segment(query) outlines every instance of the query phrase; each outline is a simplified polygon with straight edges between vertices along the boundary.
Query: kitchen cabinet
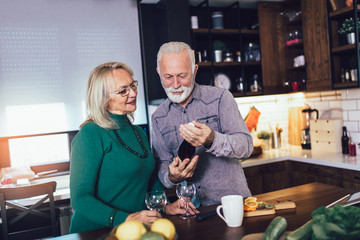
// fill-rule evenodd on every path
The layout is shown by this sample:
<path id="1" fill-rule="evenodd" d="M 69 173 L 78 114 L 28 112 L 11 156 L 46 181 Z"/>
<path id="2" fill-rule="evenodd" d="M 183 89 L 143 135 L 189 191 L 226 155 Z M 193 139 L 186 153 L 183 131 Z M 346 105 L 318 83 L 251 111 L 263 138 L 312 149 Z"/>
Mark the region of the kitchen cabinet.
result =
<path id="1" fill-rule="evenodd" d="M 301 185 L 316 182 L 318 182 L 355 190 L 360 190 L 360 172 L 352 170 L 338 168 L 325 166 L 314 164 L 299 162 L 290 160 L 266 164 L 249 167 L 244 167 L 243 169 L 250 189 L 253 194 L 258 194 Z"/>
<path id="2" fill-rule="evenodd" d="M 358 171 L 343 169 L 342 172 L 342 187 L 350 189 L 360 190 L 360 172 Z"/>
<path id="3" fill-rule="evenodd" d="M 156 60 L 157 53 L 161 45 L 166 42 L 173 41 L 181 41 L 191 45 L 191 35 L 190 30 L 191 26 L 190 22 L 189 9 L 186 1 L 182 0 L 162 0 L 155 3 L 149 3 L 147 1 L 137 0 L 138 8 L 139 22 L 142 58 L 143 76 L 145 81 L 146 99 L 149 104 L 157 104 L 163 99 L 167 98 L 166 94 L 162 86 L 156 70 L 157 65 Z"/>
<path id="4" fill-rule="evenodd" d="M 319 182 L 328 184 L 336 186 L 342 186 L 342 174 L 341 169 L 330 167 L 317 165 L 313 164 L 303 163 L 292 161 L 289 168 L 289 178 L 290 186 L 296 186 L 309 183 L 315 182 Z"/>
<path id="5" fill-rule="evenodd" d="M 201 84 L 219 86 L 219 84 L 230 90 L 235 97 L 259 95 L 263 93 L 263 89 L 261 69 L 261 60 L 259 45 L 259 33 L 258 26 L 257 9 L 241 9 L 239 2 L 236 1 L 227 7 L 220 8 L 210 6 L 207 0 L 195 6 L 189 6 L 190 15 L 198 18 L 198 28 L 192 29 L 192 46 L 195 51 L 196 58 L 199 69 L 197 75 L 197 82 Z M 212 20 L 212 14 L 219 11 L 222 15 L 223 28 L 214 28 Z M 220 54 L 221 60 L 215 57 L 215 50 L 223 50 Z M 238 86 L 242 83 L 242 89 Z M 256 78 L 257 83 L 253 84 Z M 219 75 L 225 78 L 219 78 Z"/>
<path id="6" fill-rule="evenodd" d="M 319 0 L 315 1 L 311 0 L 301 0 L 301 8 L 303 15 L 303 33 L 304 49 L 306 65 L 306 72 L 307 76 L 306 83 L 306 91 L 317 91 L 330 90 L 332 89 L 331 80 L 331 72 L 328 31 L 327 10 L 327 0 Z"/>
<path id="7" fill-rule="evenodd" d="M 259 17 L 263 75 L 264 89 L 269 85 L 273 88 L 278 88 L 283 91 L 292 91 L 290 87 L 293 81 L 301 83 L 300 90 L 315 91 L 329 90 L 332 88 L 331 83 L 331 75 L 328 33 L 327 10 L 326 0 L 320 0 L 316 1 L 308 0 L 296 0 L 283 3 L 259 3 Z M 305 65 L 298 64 L 299 57 L 304 56 Z M 294 38 L 294 33 L 298 36 Z"/>
<path id="8" fill-rule="evenodd" d="M 260 35 L 261 54 L 262 62 L 264 93 L 285 93 L 289 91 L 289 85 L 285 85 L 286 79 L 286 71 L 285 50 L 282 39 L 282 36 L 285 31 L 282 22 L 282 18 L 280 15 L 282 8 L 281 4 L 273 3 L 267 3 L 263 2 L 258 4 Z"/>
<path id="9" fill-rule="evenodd" d="M 283 162 L 279 162 L 257 166 L 244 168 L 244 172 L 250 189 L 253 195 L 273 191 L 283 189 L 289 187 L 288 174 L 287 168 L 289 162 L 285 161 L 281 161 Z"/>
<path id="10" fill-rule="evenodd" d="M 348 42 L 346 35 L 340 35 L 338 31 L 340 27 L 346 19 L 352 18 L 357 20 L 360 8 L 357 0 L 353 0 L 353 6 L 345 6 L 345 2 L 343 5 L 338 5 L 338 9 L 333 10 L 330 3 L 328 3 L 328 7 L 329 11 L 328 15 L 329 25 L 329 33 L 331 57 L 332 82 L 334 89 L 338 89 L 355 88 L 360 86 L 359 77 L 359 30 L 355 26 L 354 42 Z"/>

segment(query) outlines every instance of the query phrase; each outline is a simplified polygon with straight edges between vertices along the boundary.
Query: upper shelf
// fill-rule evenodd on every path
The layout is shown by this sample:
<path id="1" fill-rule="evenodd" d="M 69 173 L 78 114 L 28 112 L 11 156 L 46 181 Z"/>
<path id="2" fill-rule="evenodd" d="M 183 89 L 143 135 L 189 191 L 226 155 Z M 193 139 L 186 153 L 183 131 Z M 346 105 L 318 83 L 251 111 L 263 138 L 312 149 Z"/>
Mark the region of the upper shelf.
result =
<path id="1" fill-rule="evenodd" d="M 208 28 L 200 28 L 198 29 L 192 29 L 193 33 L 198 34 L 208 34 L 209 32 L 212 34 L 217 34 L 221 35 L 230 34 L 241 34 L 239 33 L 246 35 L 257 35 L 259 34 L 259 30 L 257 29 L 254 30 L 250 29 L 240 29 L 242 30 L 236 29 L 210 29 L 210 32 Z"/>
<path id="2" fill-rule="evenodd" d="M 207 62 L 198 62 L 197 64 L 201 67 L 211 67 L 213 63 L 214 68 L 215 67 L 224 67 L 241 66 L 260 66 L 261 64 L 261 62 L 259 61 L 251 61 L 233 62 L 213 62 L 209 61 Z"/>
<path id="3" fill-rule="evenodd" d="M 354 9 L 353 7 L 343 7 L 345 8 L 341 8 L 331 12 L 329 14 L 331 20 L 335 20 L 340 19 L 350 14 L 351 14 Z M 357 5 L 357 10 L 360 10 L 360 4 Z"/>
<path id="4" fill-rule="evenodd" d="M 347 53 L 348 52 L 356 49 L 355 46 L 356 48 L 355 44 L 347 44 L 349 45 L 344 45 L 332 48 L 332 53 L 335 54 Z"/>

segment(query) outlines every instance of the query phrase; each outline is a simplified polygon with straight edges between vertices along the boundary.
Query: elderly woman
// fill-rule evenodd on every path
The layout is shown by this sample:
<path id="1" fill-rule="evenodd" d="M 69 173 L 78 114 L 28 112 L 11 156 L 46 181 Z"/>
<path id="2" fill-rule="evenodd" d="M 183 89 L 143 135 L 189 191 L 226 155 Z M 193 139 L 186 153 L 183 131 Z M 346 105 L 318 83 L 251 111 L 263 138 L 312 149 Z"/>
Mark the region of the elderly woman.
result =
<path id="1" fill-rule="evenodd" d="M 96 67 L 90 74 L 87 90 L 87 102 L 88 118 L 81 126 L 79 131 L 72 143 L 70 180 L 71 202 L 72 206 L 75 211 L 71 223 L 70 232 L 81 232 L 106 227 L 112 227 L 129 220 L 137 220 L 147 225 L 151 225 L 156 219 L 163 217 L 156 211 L 145 210 L 144 200 L 146 192 L 154 190 L 163 190 L 162 186 L 156 176 L 155 170 L 155 162 L 145 132 L 139 127 L 132 124 L 133 113 L 136 109 L 137 88 L 138 84 L 133 78 L 133 71 L 125 63 L 109 62 Z M 167 214 L 181 214 L 185 212 L 184 203 L 179 201 L 167 205 L 164 210 Z M 192 213 L 198 212 L 192 205 Z"/>

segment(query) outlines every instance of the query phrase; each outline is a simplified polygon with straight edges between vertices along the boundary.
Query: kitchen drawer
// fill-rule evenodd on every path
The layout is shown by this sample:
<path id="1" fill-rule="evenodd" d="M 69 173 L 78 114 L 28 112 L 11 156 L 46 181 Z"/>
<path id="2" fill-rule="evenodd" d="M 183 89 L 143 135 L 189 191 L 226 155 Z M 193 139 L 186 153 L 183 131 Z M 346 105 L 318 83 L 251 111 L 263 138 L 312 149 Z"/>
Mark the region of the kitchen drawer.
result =
<path id="1" fill-rule="evenodd" d="M 337 153 L 342 151 L 341 146 L 342 145 L 338 142 L 330 141 L 324 141 L 312 140 L 311 138 L 311 150 L 317 152 L 321 152 L 323 151 Z"/>
<path id="2" fill-rule="evenodd" d="M 315 182 L 319 182 L 337 186 L 342 186 L 342 173 L 340 169 L 331 167 L 317 165 L 305 163 L 296 162 L 291 162 L 291 167 L 290 180 L 291 186 L 294 186 L 307 183 Z"/>
<path id="3" fill-rule="evenodd" d="M 342 120 L 338 119 L 319 119 L 315 120 L 310 120 L 310 127 L 311 147 L 312 151 L 320 152 L 323 151 L 337 153 L 342 151 L 341 147 L 342 125 Z"/>
<path id="4" fill-rule="evenodd" d="M 315 120 L 310 120 L 310 129 L 324 130 L 326 131 L 328 130 L 333 131 L 339 129 L 341 133 L 342 125 L 342 120 L 340 119 L 317 119 Z"/>
<path id="5" fill-rule="evenodd" d="M 315 141 L 335 141 L 336 137 L 337 137 L 334 131 L 326 130 L 312 130 L 311 128 L 310 133 L 311 139 Z"/>

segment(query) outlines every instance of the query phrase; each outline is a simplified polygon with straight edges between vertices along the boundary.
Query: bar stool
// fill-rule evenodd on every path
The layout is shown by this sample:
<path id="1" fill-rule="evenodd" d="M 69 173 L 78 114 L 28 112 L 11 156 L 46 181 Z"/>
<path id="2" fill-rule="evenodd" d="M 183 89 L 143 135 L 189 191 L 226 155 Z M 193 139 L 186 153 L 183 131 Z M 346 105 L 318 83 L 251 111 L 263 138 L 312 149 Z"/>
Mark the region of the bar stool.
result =
<path id="1" fill-rule="evenodd" d="M 17 239 L 33 239 L 53 236 L 54 237 L 60 235 L 60 227 L 59 220 L 60 210 L 55 207 L 53 194 L 56 189 L 56 182 L 54 181 L 49 182 L 24 186 L 20 186 L 0 188 L 0 203 L 2 226 L 2 235 L 4 240 Z M 28 198 L 38 197 L 41 196 L 39 201 L 37 198 L 35 203 L 29 206 L 27 202 Z M 49 200 L 49 207 L 42 205 L 46 200 Z M 15 201 L 21 199 L 23 201 Z"/>

